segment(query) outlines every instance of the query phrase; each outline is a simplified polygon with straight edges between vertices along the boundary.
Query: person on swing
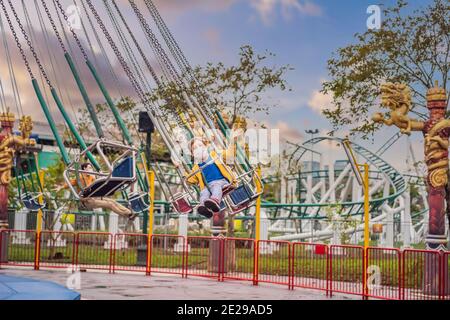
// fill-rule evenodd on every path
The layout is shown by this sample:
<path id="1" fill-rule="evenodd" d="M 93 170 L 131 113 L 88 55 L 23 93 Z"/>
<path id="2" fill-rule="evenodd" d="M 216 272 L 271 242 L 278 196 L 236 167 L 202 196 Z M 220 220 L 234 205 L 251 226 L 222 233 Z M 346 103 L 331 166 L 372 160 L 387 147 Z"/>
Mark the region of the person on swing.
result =
<path id="1" fill-rule="evenodd" d="M 209 151 L 205 140 L 196 136 L 189 143 L 189 148 L 194 160 L 194 165 L 188 176 L 187 182 L 198 186 L 200 190 L 200 204 L 196 211 L 207 218 L 211 218 L 214 213 L 219 213 L 223 195 L 223 189 L 227 186 L 234 185 L 235 179 L 229 167 L 225 164 L 232 150 L 226 150 L 220 157 L 214 150 Z"/>
<path id="2" fill-rule="evenodd" d="M 130 209 L 125 207 L 117 202 L 113 199 L 109 198 L 88 198 L 80 200 L 88 209 L 95 209 L 97 208 L 108 209 L 117 214 L 125 217 L 130 220 L 134 220 L 137 216 L 137 214 L 132 212 Z M 92 184 L 95 180 L 95 176 L 86 172 L 82 172 L 79 176 L 79 180 L 83 188 L 88 186 Z M 79 167 L 84 171 L 93 171 L 93 166 L 89 163 L 84 163 Z M 78 186 L 78 180 L 75 178 L 70 181 L 72 186 Z M 66 183 L 55 190 L 57 192 L 68 187 Z"/>

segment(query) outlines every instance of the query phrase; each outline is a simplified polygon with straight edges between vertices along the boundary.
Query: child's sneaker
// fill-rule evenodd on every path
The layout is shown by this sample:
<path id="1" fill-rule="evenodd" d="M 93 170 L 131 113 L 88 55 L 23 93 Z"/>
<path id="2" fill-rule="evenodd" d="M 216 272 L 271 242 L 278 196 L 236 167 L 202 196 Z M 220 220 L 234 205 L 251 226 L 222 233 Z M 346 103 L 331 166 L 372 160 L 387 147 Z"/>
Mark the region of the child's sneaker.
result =
<path id="1" fill-rule="evenodd" d="M 199 214 L 209 219 L 213 216 L 213 214 L 207 207 L 200 205 L 197 209 L 198 214 Z"/>
<path id="2" fill-rule="evenodd" d="M 220 210 L 220 206 L 219 201 L 213 198 L 206 200 L 204 203 L 205 206 L 214 213 L 219 212 Z"/>

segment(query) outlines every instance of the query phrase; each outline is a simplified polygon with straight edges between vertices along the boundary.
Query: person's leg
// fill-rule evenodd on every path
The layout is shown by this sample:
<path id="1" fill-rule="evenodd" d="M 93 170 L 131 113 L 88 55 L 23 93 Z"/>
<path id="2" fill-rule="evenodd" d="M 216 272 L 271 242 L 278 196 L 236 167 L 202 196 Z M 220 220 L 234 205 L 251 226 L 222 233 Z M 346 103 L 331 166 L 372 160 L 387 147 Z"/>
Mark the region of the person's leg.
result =
<path id="1" fill-rule="evenodd" d="M 199 214 L 204 216 L 207 218 L 211 218 L 212 216 L 212 212 L 204 205 L 205 201 L 206 201 L 210 198 L 211 194 L 207 187 L 200 191 L 200 197 L 199 202 L 200 200 L 200 205 L 198 206 L 197 211 Z"/>
<path id="2" fill-rule="evenodd" d="M 213 182 L 210 184 L 211 192 L 211 198 L 215 200 L 219 203 L 222 201 L 223 193 L 223 187 L 229 184 L 227 180 L 223 179 L 222 180 L 218 180 Z"/>
<path id="3" fill-rule="evenodd" d="M 208 199 L 210 198 L 211 194 L 209 190 L 207 189 L 209 188 L 203 188 L 205 189 L 201 190 L 200 195 L 200 205 L 204 205 L 204 202 Z"/>
<path id="4" fill-rule="evenodd" d="M 205 201 L 205 206 L 209 209 L 214 212 L 219 212 L 220 210 L 220 204 L 222 200 L 223 193 L 222 191 L 224 186 L 228 184 L 228 181 L 224 179 L 220 180 L 219 180 L 211 182 L 208 186 L 211 191 L 211 195 L 210 199 Z"/>

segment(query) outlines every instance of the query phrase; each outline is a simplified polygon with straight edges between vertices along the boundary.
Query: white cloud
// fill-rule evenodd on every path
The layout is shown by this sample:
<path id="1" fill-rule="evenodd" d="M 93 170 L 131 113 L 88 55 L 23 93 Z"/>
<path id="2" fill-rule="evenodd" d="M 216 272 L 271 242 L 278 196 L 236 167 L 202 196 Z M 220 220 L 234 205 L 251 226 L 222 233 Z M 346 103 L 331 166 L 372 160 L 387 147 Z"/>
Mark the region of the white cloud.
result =
<path id="1" fill-rule="evenodd" d="M 317 5 L 309 1 L 293 0 L 251 0 L 251 5 L 258 13 L 263 23 L 267 25 L 272 23 L 276 11 L 278 7 L 280 7 L 282 15 L 286 20 L 292 19 L 292 12 L 296 11 L 301 14 L 309 16 L 320 16 L 322 13 L 322 9 Z"/>
<path id="2" fill-rule="evenodd" d="M 312 94 L 307 104 L 311 109 L 320 114 L 321 114 L 324 109 L 329 109 L 332 105 L 332 99 L 331 95 L 327 94 L 325 94 L 317 90 L 312 93 Z"/>

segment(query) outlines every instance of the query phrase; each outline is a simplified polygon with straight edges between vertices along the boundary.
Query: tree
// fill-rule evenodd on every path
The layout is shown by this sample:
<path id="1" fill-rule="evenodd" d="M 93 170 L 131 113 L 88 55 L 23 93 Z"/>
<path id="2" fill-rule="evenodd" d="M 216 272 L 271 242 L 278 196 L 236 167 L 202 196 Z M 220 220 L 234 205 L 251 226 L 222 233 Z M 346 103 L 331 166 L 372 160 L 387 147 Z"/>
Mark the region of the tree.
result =
<path id="1" fill-rule="evenodd" d="M 338 49 L 328 61 L 329 80 L 323 83 L 322 93 L 332 96 L 333 105 L 325 108 L 323 113 L 331 122 L 333 126 L 333 131 L 344 126 L 348 126 L 352 134 L 359 132 L 365 137 L 377 129 L 378 125 L 369 120 L 372 109 L 376 104 L 380 91 L 380 85 L 384 82 L 400 82 L 408 84 L 411 88 L 413 101 L 413 111 L 420 116 L 424 113 L 426 105 L 426 91 L 434 85 L 434 80 L 439 80 L 440 85 L 447 89 L 450 65 L 449 61 L 450 49 L 450 6 L 447 0 L 435 0 L 429 6 L 415 10 L 411 13 L 407 13 L 407 2 L 403 0 L 398 0 L 395 6 L 383 10 L 384 17 L 381 29 L 377 30 L 369 30 L 361 34 L 355 34 L 356 43 Z"/>
<path id="2" fill-rule="evenodd" d="M 221 62 L 216 64 L 208 63 L 204 67 L 197 66 L 193 71 L 195 81 L 190 81 L 187 88 L 180 88 L 175 82 L 169 82 L 151 92 L 149 96 L 152 101 L 157 102 L 165 109 L 172 112 L 180 110 L 187 110 L 187 105 L 182 96 L 183 89 L 189 95 L 197 95 L 199 91 L 207 92 L 212 100 L 212 104 L 203 107 L 221 111 L 225 110 L 228 116 L 228 124 L 231 128 L 239 117 L 245 117 L 255 112 L 268 112 L 276 104 L 271 104 L 263 95 L 270 90 L 290 90 L 284 77 L 288 71 L 293 69 L 288 65 L 277 67 L 268 65 L 268 59 L 276 56 L 268 51 L 258 55 L 251 46 L 245 45 L 240 48 L 239 55 L 239 64 L 228 66 Z"/>
<path id="3" fill-rule="evenodd" d="M 136 104 L 131 97 L 123 97 L 115 104 L 124 122 L 130 133 L 133 143 L 136 147 L 140 147 L 145 141 L 145 137 L 141 134 L 138 133 L 138 112 L 136 112 Z M 103 130 L 106 135 L 115 141 L 124 141 L 123 135 L 108 105 L 105 103 L 95 105 L 95 111 Z M 92 142 L 92 137 L 96 136 L 92 120 L 88 111 L 86 108 L 78 109 L 77 125 L 77 129 L 83 137 L 91 137 L 89 141 Z M 159 134 L 156 132 L 152 137 L 152 156 L 160 160 L 168 160 L 170 156 Z M 71 133 L 67 131 L 64 133 L 65 141 L 71 141 L 72 143 L 76 140 Z"/>

